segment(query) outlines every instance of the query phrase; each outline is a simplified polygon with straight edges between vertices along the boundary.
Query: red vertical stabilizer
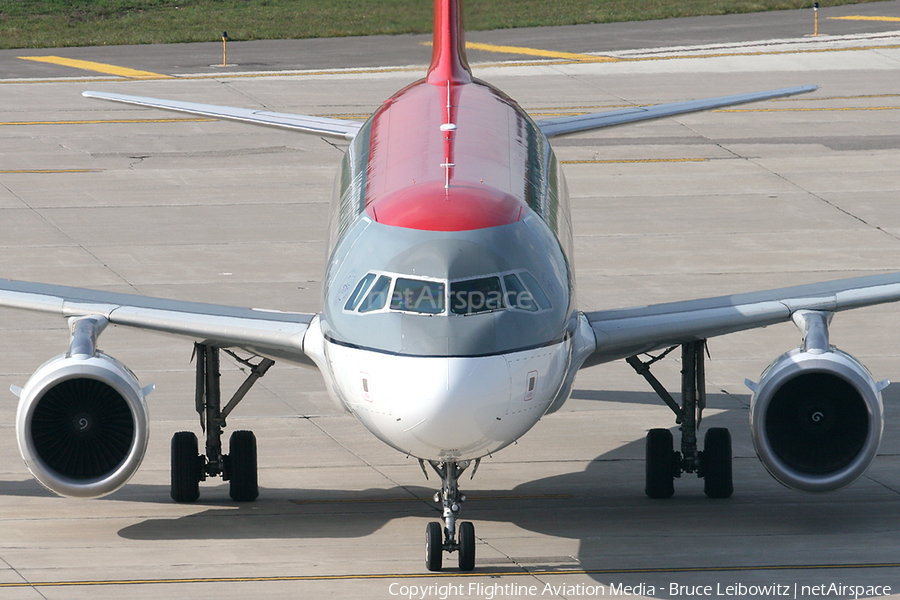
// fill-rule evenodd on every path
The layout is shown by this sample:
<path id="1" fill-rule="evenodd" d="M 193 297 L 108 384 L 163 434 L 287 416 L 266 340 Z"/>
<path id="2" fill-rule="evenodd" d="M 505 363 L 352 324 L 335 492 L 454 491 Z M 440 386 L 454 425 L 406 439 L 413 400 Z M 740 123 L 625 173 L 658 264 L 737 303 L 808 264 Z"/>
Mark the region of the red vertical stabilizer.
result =
<path id="1" fill-rule="evenodd" d="M 435 0 L 434 9 L 434 33 L 432 61 L 428 71 L 427 82 L 436 85 L 446 85 L 448 81 L 454 83 L 470 83 L 472 79 L 472 74 L 465 55 L 465 47 L 461 8 L 462 0 Z"/>

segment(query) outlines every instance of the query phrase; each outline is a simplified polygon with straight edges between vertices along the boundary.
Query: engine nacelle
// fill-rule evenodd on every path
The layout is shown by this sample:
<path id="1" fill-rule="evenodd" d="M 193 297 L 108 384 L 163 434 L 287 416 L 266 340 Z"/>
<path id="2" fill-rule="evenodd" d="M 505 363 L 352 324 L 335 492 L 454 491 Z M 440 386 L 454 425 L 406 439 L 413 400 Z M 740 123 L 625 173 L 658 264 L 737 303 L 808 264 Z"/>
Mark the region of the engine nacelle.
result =
<path id="1" fill-rule="evenodd" d="M 148 443 L 149 419 L 145 397 L 153 387 L 142 390 L 134 374 L 118 360 L 97 351 L 92 355 L 62 355 L 48 361 L 35 372 L 20 392 L 16 426 L 20 452 L 31 473 L 43 486 L 62 496 L 83 497 L 98 497 L 114 492 L 127 482 L 140 466 Z"/>
<path id="2" fill-rule="evenodd" d="M 868 370 L 852 356 L 831 346 L 827 351 L 807 351 L 799 347 L 779 357 L 764 371 L 751 399 L 750 420 L 752 437 L 758 456 L 771 475 L 786 486 L 806 492 L 827 492 L 845 487 L 862 476 L 874 459 L 880 444 L 883 428 L 882 385 L 876 384 Z"/>

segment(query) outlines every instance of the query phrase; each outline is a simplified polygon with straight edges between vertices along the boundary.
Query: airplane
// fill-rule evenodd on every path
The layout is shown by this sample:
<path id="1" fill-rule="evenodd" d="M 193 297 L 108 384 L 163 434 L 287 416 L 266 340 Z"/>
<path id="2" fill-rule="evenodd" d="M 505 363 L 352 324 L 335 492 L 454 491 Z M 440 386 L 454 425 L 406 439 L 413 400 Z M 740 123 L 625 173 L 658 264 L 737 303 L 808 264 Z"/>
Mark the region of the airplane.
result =
<path id="1" fill-rule="evenodd" d="M 857 359 L 831 345 L 827 329 L 835 312 L 900 300 L 900 274 L 877 275 L 749 293 L 639 307 L 585 312 L 576 308 L 572 226 L 565 180 L 550 140 L 566 134 L 813 91 L 814 85 L 534 121 L 502 91 L 474 77 L 465 55 L 461 0 L 435 0 L 434 42 L 427 76 L 394 94 L 363 122 L 88 91 L 83 96 L 340 138 L 349 142 L 334 189 L 321 313 L 304 314 L 199 303 L 0 279 L 0 306 L 53 314 L 67 318 L 71 334 L 67 351 L 40 366 L 23 387 L 11 386 L 19 401 L 15 428 L 22 457 L 36 480 L 60 496 L 99 497 L 120 489 L 140 467 L 148 442 L 147 398 L 154 386 L 142 386 L 129 368 L 97 348 L 97 339 L 108 325 L 148 329 L 194 340 L 196 364 L 195 404 L 206 436 L 203 455 L 195 432 L 176 432 L 171 445 L 171 497 L 177 502 L 195 502 L 205 478 L 223 477 L 235 502 L 254 501 L 258 496 L 256 436 L 250 431 L 233 431 L 226 452 L 222 439 L 227 417 L 277 360 L 318 368 L 334 404 L 353 415 L 379 439 L 439 475 L 442 520 L 426 525 L 426 569 L 441 570 L 445 553 L 457 553 L 461 571 L 475 568 L 474 524 L 461 520 L 460 474 L 518 439 L 568 399 L 579 369 L 624 358 L 674 412 L 681 437 L 678 451 L 670 429 L 650 429 L 646 439 L 645 494 L 660 499 L 674 495 L 674 479 L 687 472 L 701 476 L 709 498 L 728 498 L 733 492 L 730 432 L 711 427 L 698 442 L 705 399 L 705 345 L 708 338 L 792 320 L 803 336 L 800 346 L 776 358 L 751 387 L 750 430 L 758 456 L 773 477 L 786 486 L 808 492 L 832 492 L 858 480 L 875 458 L 883 432 L 883 388 Z M 652 364 L 680 348 L 682 364 L 681 395 L 677 401 L 650 371 Z M 224 402 L 219 379 L 220 352 L 229 353 L 249 368 L 247 380 Z"/>

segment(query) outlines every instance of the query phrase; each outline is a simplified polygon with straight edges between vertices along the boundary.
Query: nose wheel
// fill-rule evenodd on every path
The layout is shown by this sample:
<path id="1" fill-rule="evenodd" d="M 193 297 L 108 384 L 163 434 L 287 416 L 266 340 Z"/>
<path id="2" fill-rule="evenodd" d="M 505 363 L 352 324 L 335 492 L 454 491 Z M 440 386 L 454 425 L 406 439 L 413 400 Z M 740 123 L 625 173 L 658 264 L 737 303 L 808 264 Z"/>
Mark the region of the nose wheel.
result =
<path id="1" fill-rule="evenodd" d="M 426 533 L 425 562 L 427 570 L 432 571 L 440 571 L 442 567 L 443 545 L 443 533 L 440 523 L 436 522 L 429 522 L 426 527 Z"/>
<path id="2" fill-rule="evenodd" d="M 458 484 L 458 477 L 469 465 L 469 461 L 444 463 L 431 462 L 429 463 L 442 479 L 442 490 L 435 494 L 435 501 L 442 503 L 443 510 L 442 519 L 443 523 L 431 522 L 426 527 L 426 541 L 425 566 L 430 571 L 441 571 L 443 562 L 443 552 L 458 552 L 458 563 L 460 571 L 473 571 L 475 563 L 475 534 L 474 525 L 470 522 L 457 522 L 462 502 L 466 501 L 464 495 L 460 494 Z"/>
<path id="3" fill-rule="evenodd" d="M 470 522 L 462 522 L 459 527 L 458 536 L 458 566 L 461 571 L 473 571 L 475 562 L 475 534 L 474 525 Z"/>

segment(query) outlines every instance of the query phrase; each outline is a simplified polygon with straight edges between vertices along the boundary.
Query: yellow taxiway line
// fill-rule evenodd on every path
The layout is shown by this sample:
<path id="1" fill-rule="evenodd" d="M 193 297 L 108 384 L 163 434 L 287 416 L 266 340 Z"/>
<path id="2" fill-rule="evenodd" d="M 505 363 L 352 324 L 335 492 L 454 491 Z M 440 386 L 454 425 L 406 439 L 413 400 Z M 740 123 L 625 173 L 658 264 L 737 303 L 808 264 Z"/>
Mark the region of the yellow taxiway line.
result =
<path id="1" fill-rule="evenodd" d="M 323 504 L 358 504 L 381 503 L 406 503 L 415 502 L 434 503 L 430 498 L 411 497 L 393 498 L 365 498 L 335 499 L 331 498 L 323 499 L 297 500 L 291 500 L 290 503 L 298 505 Z M 538 495 L 513 495 L 473 496 L 480 501 L 503 500 L 532 500 L 555 499 L 571 499 L 573 496 L 569 494 L 542 494 Z M 469 493 L 470 498 L 474 497 Z"/>
<path id="2" fill-rule="evenodd" d="M 502 53 L 507 52 L 531 55 L 551 60 L 532 63 L 515 62 L 487 63 L 480 67 L 517 67 L 532 64 L 540 66 L 559 64 L 610 62 L 636 62 L 687 59 L 777 55 L 834 52 L 898 49 L 900 45 L 846 47 L 840 48 L 798 49 L 774 51 L 731 52 L 707 54 L 681 54 L 664 56 L 620 58 L 550 51 L 520 47 L 477 44 L 469 42 L 467 47 Z M 59 57 L 18 57 L 23 59 L 54 63 L 124 77 L 130 80 L 161 79 L 197 80 L 204 79 L 226 79 L 336 75 L 348 75 L 378 73 L 421 72 L 423 67 L 395 67 L 380 69 L 332 69 L 296 72 L 272 72 L 221 74 L 204 74 L 169 76 L 86 61 L 71 60 Z M 103 78 L 89 79 L 48 78 L 44 79 L 25 80 L 30 83 L 67 82 L 94 82 L 121 81 L 121 79 L 107 79 Z M 2 80 L 0 84 L 24 83 L 22 80 Z M 877 20 L 896 20 L 900 18 L 878 16 Z M 428 41 L 423 45 L 432 45 Z"/>
<path id="3" fill-rule="evenodd" d="M 99 124 L 164 123 L 199 122 L 211 122 L 218 119 L 197 117 L 199 118 L 178 118 L 146 119 L 118 119 L 96 120 L 71 120 L 49 121 L 26 121 L 0 122 L 0 126 L 23 126 L 46 125 L 76 125 Z"/>
<path id="4" fill-rule="evenodd" d="M 828 17 L 828 19 L 833 20 L 846 20 L 869 21 L 900 22 L 900 17 L 871 16 L 843 16 L 841 17 Z"/>
<path id="5" fill-rule="evenodd" d="M 72 173 L 83 173 L 100 172 L 103 170 L 95 169 L 22 169 L 20 170 L 0 170 L 0 174 L 49 174 Z"/>
<path id="6" fill-rule="evenodd" d="M 878 107 L 807 107 L 785 108 L 769 108 L 747 109 L 716 109 L 710 112 L 735 113 L 766 112 L 823 112 L 862 111 L 872 111 L 895 110 L 900 109 L 900 106 L 880 106 Z"/>
<path id="7" fill-rule="evenodd" d="M 55 56 L 31 56 L 27 57 L 17 57 L 21 59 L 53 64 L 85 70 L 98 72 L 110 75 L 115 75 L 132 79 L 168 79 L 172 77 L 166 75 L 160 74 L 107 64 L 61 57 Z"/>
<path id="8" fill-rule="evenodd" d="M 828 564 L 764 565 L 696 567 L 601 569 L 579 569 L 563 568 L 556 570 L 522 568 L 518 570 L 501 570 L 487 569 L 471 572 L 390 573 L 329 575 L 297 575 L 246 577 L 175 578 L 67 581 L 49 582 L 16 582 L 0 583 L 0 589 L 82 586 L 121 586 L 169 584 L 228 583 L 358 580 L 464 578 L 489 578 L 522 576 L 589 575 L 663 574 L 668 573 L 703 573 L 795 571 L 834 569 L 848 570 L 853 569 L 900 569 L 900 563 L 863 563 L 859 564 Z"/>
<path id="9" fill-rule="evenodd" d="M 586 54 L 552 51 L 523 47 L 496 45 L 468 42 L 465 45 L 467 49 L 479 50 L 498 53 L 514 54 L 571 60 L 583 62 L 618 62 L 616 58 Z"/>
<path id="10" fill-rule="evenodd" d="M 636 164 L 659 163 L 672 163 L 695 162 L 705 162 L 710 159 L 704 158 L 655 158 L 653 159 L 597 159 L 575 160 L 564 160 L 558 161 L 562 164 L 572 165 L 577 164 Z"/>

